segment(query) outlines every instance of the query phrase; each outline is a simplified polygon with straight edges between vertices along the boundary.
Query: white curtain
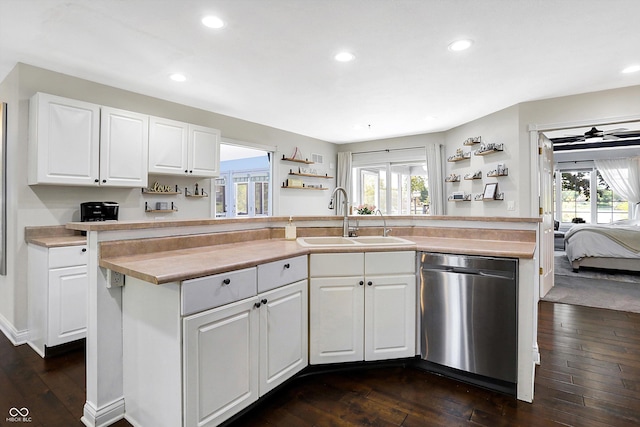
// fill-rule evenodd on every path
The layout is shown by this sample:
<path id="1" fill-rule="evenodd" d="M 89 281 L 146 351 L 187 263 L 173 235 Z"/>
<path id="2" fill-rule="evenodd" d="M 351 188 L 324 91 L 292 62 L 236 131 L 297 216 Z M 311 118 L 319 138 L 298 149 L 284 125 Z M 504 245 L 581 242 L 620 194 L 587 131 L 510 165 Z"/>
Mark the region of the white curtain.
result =
<path id="1" fill-rule="evenodd" d="M 338 152 L 337 169 L 337 186 L 344 188 L 348 195 L 351 193 L 352 163 L 352 152 Z M 336 215 L 344 215 L 342 198 L 344 197 L 339 191 L 336 195 L 335 206 Z M 351 194 L 351 199 L 354 197 Z"/>
<path id="2" fill-rule="evenodd" d="M 444 215 L 444 198 L 443 175 L 443 153 L 442 146 L 439 144 L 431 143 L 426 146 L 427 153 L 426 157 L 427 163 L 428 182 L 430 202 L 430 215 Z"/>
<path id="3" fill-rule="evenodd" d="M 640 157 L 632 158 L 595 160 L 595 164 L 606 183 L 618 194 L 627 200 L 632 207 L 632 215 L 633 219 L 640 219 Z"/>

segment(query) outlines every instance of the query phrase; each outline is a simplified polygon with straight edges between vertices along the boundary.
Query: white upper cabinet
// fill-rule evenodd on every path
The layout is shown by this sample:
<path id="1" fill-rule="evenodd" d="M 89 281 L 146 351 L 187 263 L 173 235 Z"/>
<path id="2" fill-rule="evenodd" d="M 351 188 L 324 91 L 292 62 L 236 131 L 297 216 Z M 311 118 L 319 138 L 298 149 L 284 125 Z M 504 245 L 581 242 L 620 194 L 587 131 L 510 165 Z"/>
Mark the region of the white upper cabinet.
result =
<path id="1" fill-rule="evenodd" d="M 148 116 L 140 114 L 47 94 L 37 93 L 30 100 L 29 170 L 28 184 L 46 184 L 92 186 L 147 187 L 148 147 Z"/>
<path id="2" fill-rule="evenodd" d="M 220 130 L 162 118 L 152 117 L 150 121 L 149 156 L 149 173 L 156 174 L 183 175 L 198 177 L 214 177 L 219 175 Z"/>
<path id="3" fill-rule="evenodd" d="M 97 185 L 95 181 L 99 176 L 99 145 L 100 107 L 97 105 L 46 94 L 38 93 L 30 101 L 29 164 L 28 184 Z"/>
<path id="4" fill-rule="evenodd" d="M 149 140 L 150 140 L 149 149 L 149 173 L 154 174 L 161 174 L 184 175 L 187 173 L 188 163 L 187 159 L 188 153 L 188 124 L 164 118 L 150 117 Z"/>
<path id="5" fill-rule="evenodd" d="M 100 185 L 123 187 L 146 187 L 148 183 L 148 139 L 149 117 L 141 114 L 102 106 L 101 111 L 100 165 Z"/>

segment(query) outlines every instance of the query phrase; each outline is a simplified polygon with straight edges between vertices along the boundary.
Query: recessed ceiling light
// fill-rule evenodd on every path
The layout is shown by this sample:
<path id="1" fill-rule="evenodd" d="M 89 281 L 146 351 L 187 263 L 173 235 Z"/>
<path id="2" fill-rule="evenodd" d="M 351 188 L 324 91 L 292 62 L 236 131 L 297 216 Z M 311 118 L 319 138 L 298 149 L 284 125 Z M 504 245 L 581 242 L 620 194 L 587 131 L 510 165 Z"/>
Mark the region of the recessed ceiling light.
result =
<path id="1" fill-rule="evenodd" d="M 210 16 L 205 16 L 201 21 L 203 25 L 210 28 L 217 29 L 224 27 L 225 24 L 223 20 L 217 16 L 209 15 Z"/>
<path id="2" fill-rule="evenodd" d="M 186 81 L 186 76 L 182 74 L 178 73 L 174 73 L 169 76 L 171 80 L 178 82 L 182 82 Z"/>
<path id="3" fill-rule="evenodd" d="M 352 53 L 344 51 L 339 53 L 335 55 L 334 59 L 337 61 L 342 62 L 347 62 L 351 61 L 355 59 L 355 57 Z"/>
<path id="4" fill-rule="evenodd" d="M 629 74 L 627 73 L 632 73 L 640 71 L 640 65 L 631 65 L 622 70 L 622 73 Z"/>
<path id="5" fill-rule="evenodd" d="M 453 42 L 449 44 L 448 49 L 451 51 L 462 51 L 468 49 L 473 43 L 473 41 L 468 39 L 461 39 L 463 40 L 458 40 Z"/>

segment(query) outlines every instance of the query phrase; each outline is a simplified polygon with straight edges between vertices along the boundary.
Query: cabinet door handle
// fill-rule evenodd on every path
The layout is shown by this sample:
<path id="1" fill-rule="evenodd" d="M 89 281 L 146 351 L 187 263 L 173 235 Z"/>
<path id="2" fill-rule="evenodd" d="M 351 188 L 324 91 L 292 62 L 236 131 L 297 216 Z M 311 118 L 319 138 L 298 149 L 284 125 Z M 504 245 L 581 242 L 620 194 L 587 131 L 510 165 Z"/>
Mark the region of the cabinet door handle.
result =
<path id="1" fill-rule="evenodd" d="M 372 286 L 373 285 L 372 281 L 368 281 L 367 284 L 368 286 Z"/>
<path id="2" fill-rule="evenodd" d="M 186 173 L 188 173 L 188 170 L 183 171 Z"/>
<path id="3" fill-rule="evenodd" d="M 83 251 L 83 253 L 87 251 L 87 249 L 86 248 L 82 248 L 81 251 L 82 253 Z"/>
<path id="4" fill-rule="evenodd" d="M 265 298 L 261 300 L 262 305 L 263 304 L 267 304 L 268 300 Z"/>
<path id="5" fill-rule="evenodd" d="M 284 264 L 284 268 L 287 269 L 291 268 L 290 267 L 290 264 L 288 263 L 286 264 Z"/>
<path id="6" fill-rule="evenodd" d="M 103 178 L 102 183 L 106 183 L 107 181 L 108 180 L 104 179 Z"/>
<path id="7" fill-rule="evenodd" d="M 229 278 L 225 278 L 222 282 L 223 285 L 229 285 L 231 281 Z"/>
<path id="8" fill-rule="evenodd" d="M 254 308 L 260 308 L 261 304 L 260 302 L 256 302 L 254 305 Z"/>
<path id="9" fill-rule="evenodd" d="M 364 285 L 364 281 L 361 280 L 359 283 L 360 286 L 363 286 Z"/>
<path id="10" fill-rule="evenodd" d="M 94 181 L 95 183 L 99 183 L 99 179 L 95 179 Z"/>

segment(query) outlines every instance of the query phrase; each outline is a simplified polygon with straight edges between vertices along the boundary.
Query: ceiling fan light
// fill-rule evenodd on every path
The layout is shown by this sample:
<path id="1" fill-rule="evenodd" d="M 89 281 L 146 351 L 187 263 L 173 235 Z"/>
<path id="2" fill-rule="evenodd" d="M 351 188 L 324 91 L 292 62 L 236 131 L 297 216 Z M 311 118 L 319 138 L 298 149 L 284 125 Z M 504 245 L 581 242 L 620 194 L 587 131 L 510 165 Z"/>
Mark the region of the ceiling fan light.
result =
<path id="1" fill-rule="evenodd" d="M 627 67 L 622 70 L 622 73 L 626 74 L 633 73 L 640 71 L 640 65 L 632 65 Z"/>

